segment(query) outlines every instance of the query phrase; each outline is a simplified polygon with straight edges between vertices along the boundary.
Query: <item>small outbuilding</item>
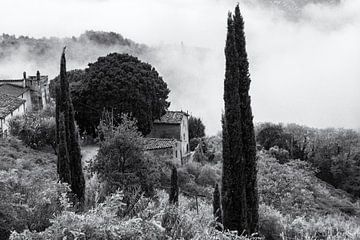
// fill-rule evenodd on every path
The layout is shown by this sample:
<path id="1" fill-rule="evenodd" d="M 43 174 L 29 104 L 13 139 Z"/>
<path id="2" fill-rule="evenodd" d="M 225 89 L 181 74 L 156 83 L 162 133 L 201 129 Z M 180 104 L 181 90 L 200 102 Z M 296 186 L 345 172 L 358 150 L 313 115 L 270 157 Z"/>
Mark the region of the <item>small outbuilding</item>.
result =
<path id="1" fill-rule="evenodd" d="M 181 162 L 188 156 L 189 152 L 189 140 L 188 119 L 189 115 L 182 111 L 168 111 L 159 119 L 154 121 L 152 129 L 150 133 L 147 137 L 150 139 L 168 139 L 164 141 L 168 141 L 169 139 L 176 140 L 177 144 L 176 148 L 178 149 L 177 153 L 176 158 L 181 160 Z"/>

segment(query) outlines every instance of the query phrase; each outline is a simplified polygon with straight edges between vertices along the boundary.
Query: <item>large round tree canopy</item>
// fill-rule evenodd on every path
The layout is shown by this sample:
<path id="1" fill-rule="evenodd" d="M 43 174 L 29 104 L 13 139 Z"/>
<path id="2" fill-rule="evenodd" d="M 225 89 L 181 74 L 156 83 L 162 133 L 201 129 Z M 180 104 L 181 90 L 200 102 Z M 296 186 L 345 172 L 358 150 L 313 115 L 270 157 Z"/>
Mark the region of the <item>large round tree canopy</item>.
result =
<path id="1" fill-rule="evenodd" d="M 166 84 L 155 69 L 148 63 L 141 62 L 138 58 L 125 54 L 112 53 L 105 57 L 101 57 L 94 63 L 90 63 L 88 67 L 82 75 L 77 71 L 69 71 L 68 75 L 76 74 L 76 76 L 71 84 L 71 94 L 73 103 L 75 110 L 75 117 L 81 131 L 94 135 L 102 114 L 105 110 L 113 112 L 115 123 L 120 121 L 122 113 L 128 113 L 137 120 L 139 130 L 145 135 L 151 131 L 153 121 L 163 115 L 170 104 L 167 100 L 170 91 Z"/>

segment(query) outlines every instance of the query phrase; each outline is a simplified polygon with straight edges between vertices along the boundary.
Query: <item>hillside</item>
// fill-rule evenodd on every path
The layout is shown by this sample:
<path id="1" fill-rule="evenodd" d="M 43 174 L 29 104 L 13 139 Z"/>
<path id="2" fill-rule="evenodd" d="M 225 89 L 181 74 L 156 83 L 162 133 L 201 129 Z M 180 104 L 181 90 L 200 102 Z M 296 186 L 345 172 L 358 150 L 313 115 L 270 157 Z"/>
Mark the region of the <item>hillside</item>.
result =
<path id="1" fill-rule="evenodd" d="M 268 7 L 277 8 L 285 12 L 285 15 L 290 19 L 298 19 L 301 15 L 304 8 L 309 5 L 312 4 L 333 5 L 338 4 L 342 1 L 338 0 L 260 0 L 256 1 Z"/>
<path id="2" fill-rule="evenodd" d="M 81 214 L 74 213 L 63 198 L 67 188 L 54 181 L 56 168 L 54 155 L 29 149 L 16 139 L 0 140 L 0 169 L 1 199 L 7 199 L 0 204 L 0 212 L 2 219 L 0 235 L 2 240 L 12 229 L 21 232 L 26 229 L 33 231 L 44 231 L 39 233 L 26 231 L 21 234 L 14 233 L 11 239 L 54 239 L 68 235 L 79 236 L 86 236 L 86 239 L 99 239 L 104 236 L 121 237 L 129 239 L 166 239 L 170 236 L 188 239 L 208 239 L 212 237 L 220 240 L 221 234 L 215 231 L 212 213 L 211 198 L 198 198 L 199 205 L 197 214 L 195 199 L 181 195 L 179 209 L 175 210 L 167 205 L 167 193 L 158 189 L 157 198 L 152 200 L 143 197 L 137 202 L 131 215 L 124 217 L 120 217 L 116 214 L 121 208 L 122 197 L 121 193 L 113 195 L 101 204 L 97 204 L 94 209 Z M 313 170 L 303 162 L 297 161 L 281 164 L 275 159 L 270 157 L 264 152 L 260 152 L 258 160 L 258 185 L 260 196 L 260 233 L 264 235 L 269 239 L 326 239 L 356 239 L 360 237 L 359 221 L 360 213 L 359 203 L 353 201 L 349 195 L 342 191 L 334 188 L 316 178 Z M 219 175 L 220 163 L 203 163 L 198 165 L 200 173 L 203 168 L 216 170 L 207 172 Z M 97 194 L 96 179 L 93 178 L 87 182 L 88 196 Z M 167 224 L 175 224 L 178 230 L 167 232 Z M 174 222 L 169 220 L 169 216 L 178 220 Z M 223 239 L 228 239 L 223 235 Z"/>
<path id="3" fill-rule="evenodd" d="M 59 59 L 59 53 L 64 46 L 67 46 L 67 54 L 69 61 L 73 63 L 73 68 L 84 68 L 89 62 L 93 62 L 100 56 L 106 55 L 111 52 L 125 52 L 137 56 L 145 52 L 149 48 L 144 45 L 138 44 L 130 40 L 125 38 L 120 34 L 112 32 L 103 32 L 87 31 L 78 37 L 64 38 L 59 38 L 55 37 L 38 39 L 26 36 L 21 36 L 17 37 L 13 35 L 3 34 L 0 38 L 0 65 L 4 68 L 1 73 L 0 77 L 21 77 L 21 73 L 9 72 L 6 66 L 8 61 L 14 66 L 23 64 L 27 69 L 23 69 L 24 71 L 28 70 L 35 71 L 35 67 L 43 73 L 52 77 L 58 72 L 57 67 Z M 13 67 L 12 70 L 17 68 Z"/>

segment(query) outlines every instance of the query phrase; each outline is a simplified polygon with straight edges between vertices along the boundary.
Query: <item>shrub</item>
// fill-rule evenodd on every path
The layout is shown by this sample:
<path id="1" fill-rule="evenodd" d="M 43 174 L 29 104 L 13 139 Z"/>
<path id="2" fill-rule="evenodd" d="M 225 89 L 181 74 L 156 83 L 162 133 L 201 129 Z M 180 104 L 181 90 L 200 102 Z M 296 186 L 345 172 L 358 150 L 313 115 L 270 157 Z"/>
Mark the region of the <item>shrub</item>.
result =
<path id="1" fill-rule="evenodd" d="M 35 113 L 29 112 L 21 116 L 17 116 L 13 118 L 9 121 L 10 133 L 11 135 L 16 136 L 21 140 L 27 145 L 35 149 L 41 148 L 47 145 L 52 147 L 55 153 L 56 151 L 56 127 L 55 118 L 46 116 L 42 113 Z"/>
<path id="2" fill-rule="evenodd" d="M 196 147 L 197 147 L 201 140 L 202 139 L 197 138 L 193 138 L 189 140 L 191 141 L 189 143 L 190 149 L 190 151 L 194 151 Z"/>
<path id="3" fill-rule="evenodd" d="M 207 164 L 202 167 L 201 168 L 200 173 L 197 179 L 197 183 L 203 186 L 214 186 L 216 183 L 220 181 L 221 176 L 221 172 L 216 170 L 215 168 Z"/>
<path id="4" fill-rule="evenodd" d="M 287 150 L 277 147 L 279 146 L 273 146 L 275 147 L 271 147 L 269 150 L 270 155 L 277 159 L 280 163 L 284 163 L 288 161 L 289 159 L 289 152 Z"/>
<path id="5" fill-rule="evenodd" d="M 134 187 L 140 186 L 147 196 L 153 195 L 154 187 L 158 181 L 159 177 L 156 161 L 152 158 L 143 154 L 143 149 L 144 141 L 142 135 L 137 129 L 136 122 L 123 115 L 121 124 L 117 126 L 112 125 L 108 122 L 102 121 L 99 128 L 100 132 L 100 138 L 104 138 L 100 143 L 100 147 L 97 155 L 94 161 L 90 164 L 90 168 L 93 173 L 97 173 L 100 180 L 104 182 L 107 190 L 107 194 L 112 193 L 119 189 L 123 190 L 126 196 L 131 192 Z"/>
<path id="6" fill-rule="evenodd" d="M 200 171 L 202 164 L 197 162 L 190 162 L 188 163 L 184 166 L 187 172 L 192 175 L 196 178 L 200 175 Z"/>

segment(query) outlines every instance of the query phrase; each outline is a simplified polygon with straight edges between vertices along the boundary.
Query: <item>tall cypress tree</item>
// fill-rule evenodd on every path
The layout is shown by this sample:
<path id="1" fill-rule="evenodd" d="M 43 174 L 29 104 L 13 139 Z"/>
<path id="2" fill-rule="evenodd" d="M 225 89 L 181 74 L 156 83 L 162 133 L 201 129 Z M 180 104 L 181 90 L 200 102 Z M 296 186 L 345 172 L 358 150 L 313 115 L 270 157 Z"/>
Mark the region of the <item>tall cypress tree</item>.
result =
<path id="1" fill-rule="evenodd" d="M 258 203 L 257 180 L 256 155 L 256 145 L 252 111 L 251 106 L 251 99 L 249 95 L 250 83 L 249 64 L 246 49 L 246 43 L 244 29 L 244 22 L 240 12 L 239 4 L 236 5 L 234 19 L 234 25 L 235 41 L 238 59 L 237 63 L 239 72 L 239 78 L 240 82 L 239 87 L 239 91 L 241 106 L 241 120 L 242 130 L 243 154 L 246 160 L 245 168 L 246 180 L 247 215 L 248 219 L 248 230 L 251 234 L 257 231 L 258 223 Z"/>
<path id="2" fill-rule="evenodd" d="M 237 230 L 240 235 L 244 231 L 248 234 L 256 232 L 258 224 L 258 198 L 256 181 L 256 147 L 252 112 L 250 102 L 249 90 L 250 86 L 249 64 L 247 58 L 243 19 L 240 13 L 239 4 L 235 9 L 235 15 L 229 14 L 228 21 L 228 32 L 225 49 L 226 63 L 226 68 L 224 89 L 225 113 L 223 119 L 223 165 L 222 192 L 223 222 L 225 229 Z"/>
<path id="3" fill-rule="evenodd" d="M 221 193 L 222 197 L 223 224 L 225 229 L 236 230 L 240 233 L 247 229 L 247 222 L 245 176 L 245 159 L 242 153 L 243 149 L 242 142 L 240 101 L 239 90 L 239 72 L 237 66 L 237 54 L 235 42 L 234 25 L 233 16 L 229 12 L 228 19 L 228 30 L 225 49 L 226 63 L 224 87 L 224 96 L 225 108 L 223 124 L 223 155 L 223 169 Z"/>
<path id="4" fill-rule="evenodd" d="M 179 191 L 178 182 L 177 171 L 176 167 L 174 167 L 172 168 L 171 181 L 171 186 L 169 198 L 169 202 L 172 204 L 177 204 L 178 202 Z"/>
<path id="5" fill-rule="evenodd" d="M 66 73 L 66 68 L 65 47 L 61 57 L 60 72 L 60 86 L 56 91 L 56 112 L 58 155 L 58 172 L 61 180 L 70 184 L 71 189 L 77 198 L 77 202 L 81 205 L 83 205 L 85 198 L 85 181 L 82 169 L 81 158 L 81 153 L 74 121 L 74 112 L 69 91 L 69 84 Z M 70 179 L 66 178 L 61 178 L 61 176 L 65 176 L 68 170 L 70 173 Z M 62 144 L 66 144 L 66 150 L 64 147 Z M 65 131 L 61 131 L 63 126 Z M 63 115 L 64 121 L 61 120 Z M 63 169 L 59 166 L 64 166 Z M 65 166 L 68 166 L 67 170 Z"/>
<path id="6" fill-rule="evenodd" d="M 222 223 L 222 214 L 221 209 L 220 194 L 219 187 L 217 183 L 216 183 L 213 194 L 213 212 L 214 218 L 215 218 L 217 222 Z M 217 227 L 218 230 L 221 230 L 219 229 L 221 228 Z"/>

